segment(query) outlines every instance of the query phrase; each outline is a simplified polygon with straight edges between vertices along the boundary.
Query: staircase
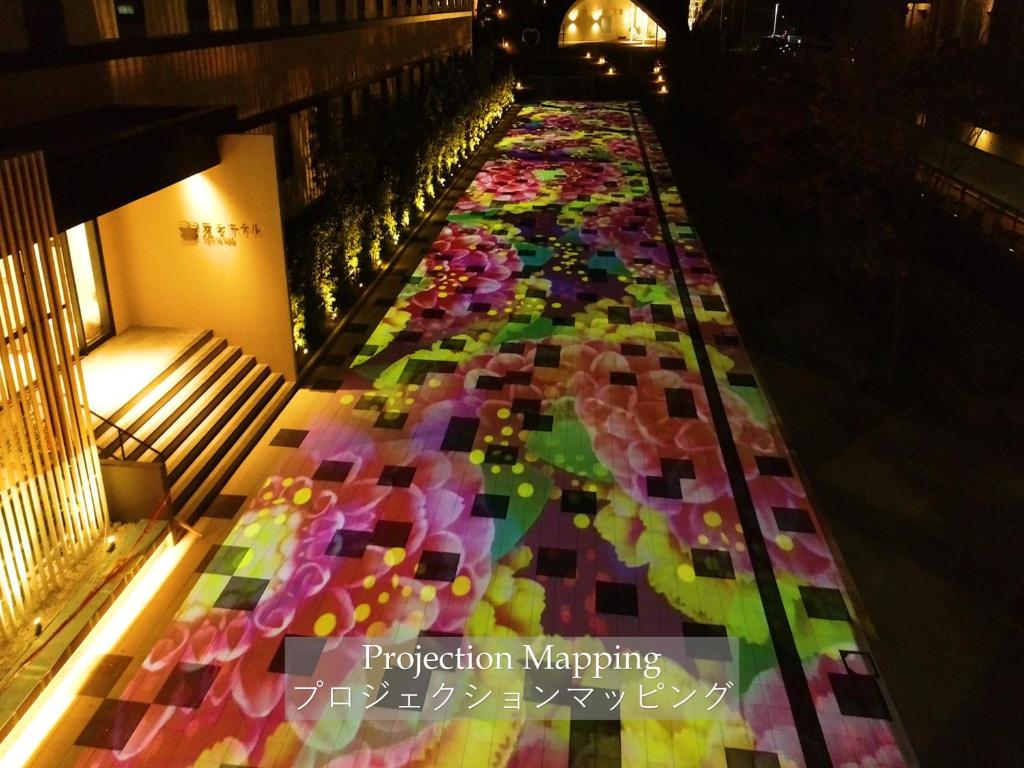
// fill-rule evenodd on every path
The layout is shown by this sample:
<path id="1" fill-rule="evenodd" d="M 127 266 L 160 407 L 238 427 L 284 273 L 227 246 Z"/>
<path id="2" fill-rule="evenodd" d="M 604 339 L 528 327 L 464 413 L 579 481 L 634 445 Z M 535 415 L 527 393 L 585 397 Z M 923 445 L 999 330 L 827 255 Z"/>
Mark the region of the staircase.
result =
<path id="1" fill-rule="evenodd" d="M 165 463 L 166 481 L 174 511 L 180 519 L 189 520 L 213 498 L 286 403 L 293 386 L 256 359 L 209 331 L 199 332 L 176 358 L 149 384 L 108 417 L 96 419 L 95 433 L 101 458 Z"/>

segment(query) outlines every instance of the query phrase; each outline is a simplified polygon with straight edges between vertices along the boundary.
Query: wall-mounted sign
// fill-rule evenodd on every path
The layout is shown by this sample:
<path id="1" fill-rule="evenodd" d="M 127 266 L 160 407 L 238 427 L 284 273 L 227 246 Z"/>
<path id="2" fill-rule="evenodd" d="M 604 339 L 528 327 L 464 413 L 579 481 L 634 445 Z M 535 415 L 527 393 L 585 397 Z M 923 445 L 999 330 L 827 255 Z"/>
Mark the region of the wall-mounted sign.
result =
<path id="1" fill-rule="evenodd" d="M 259 236 L 263 230 L 255 223 L 218 223 L 187 221 L 177 223 L 181 240 L 189 244 L 197 244 L 201 243 L 211 246 L 237 246 L 240 237 L 246 238 Z"/>

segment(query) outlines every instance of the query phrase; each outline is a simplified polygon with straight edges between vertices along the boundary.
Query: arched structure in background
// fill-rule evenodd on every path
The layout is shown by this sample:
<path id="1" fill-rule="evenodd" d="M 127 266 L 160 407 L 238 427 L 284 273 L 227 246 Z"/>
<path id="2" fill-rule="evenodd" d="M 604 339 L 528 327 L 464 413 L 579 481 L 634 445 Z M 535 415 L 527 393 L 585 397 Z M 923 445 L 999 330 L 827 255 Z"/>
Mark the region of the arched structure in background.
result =
<path id="1" fill-rule="evenodd" d="M 559 33 L 559 47 L 583 43 L 625 43 L 637 45 L 660 45 L 666 41 L 666 33 L 654 17 L 639 5 L 629 0 L 575 0 L 563 17 Z"/>

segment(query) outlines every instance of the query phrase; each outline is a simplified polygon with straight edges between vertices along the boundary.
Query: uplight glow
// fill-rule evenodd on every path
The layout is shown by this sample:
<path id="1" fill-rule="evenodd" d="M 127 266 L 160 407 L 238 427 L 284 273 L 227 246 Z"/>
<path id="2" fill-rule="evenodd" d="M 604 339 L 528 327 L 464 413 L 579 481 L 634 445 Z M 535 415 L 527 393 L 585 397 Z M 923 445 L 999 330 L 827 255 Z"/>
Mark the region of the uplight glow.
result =
<path id="1" fill-rule="evenodd" d="M 190 533 L 175 545 L 169 532 L 163 541 L 73 654 L 55 675 L 0 745 L 0 764 L 6 768 L 21 768 L 29 762 L 52 730 L 75 700 L 79 691 L 103 657 L 110 653 L 178 564 L 193 544 L 194 536 Z"/>

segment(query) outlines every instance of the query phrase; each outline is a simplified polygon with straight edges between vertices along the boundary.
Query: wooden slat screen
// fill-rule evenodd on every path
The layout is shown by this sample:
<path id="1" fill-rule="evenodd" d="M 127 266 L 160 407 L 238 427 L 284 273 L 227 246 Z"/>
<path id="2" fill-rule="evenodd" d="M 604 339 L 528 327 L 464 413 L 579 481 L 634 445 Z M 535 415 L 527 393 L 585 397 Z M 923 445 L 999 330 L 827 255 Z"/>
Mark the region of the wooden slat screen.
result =
<path id="1" fill-rule="evenodd" d="M 55 223 L 42 154 L 34 153 L 0 160 L 0 635 L 9 635 L 26 622 L 47 594 L 64 583 L 68 567 L 105 533 L 108 518 L 78 352 L 74 313 L 70 311 L 71 275 Z"/>

